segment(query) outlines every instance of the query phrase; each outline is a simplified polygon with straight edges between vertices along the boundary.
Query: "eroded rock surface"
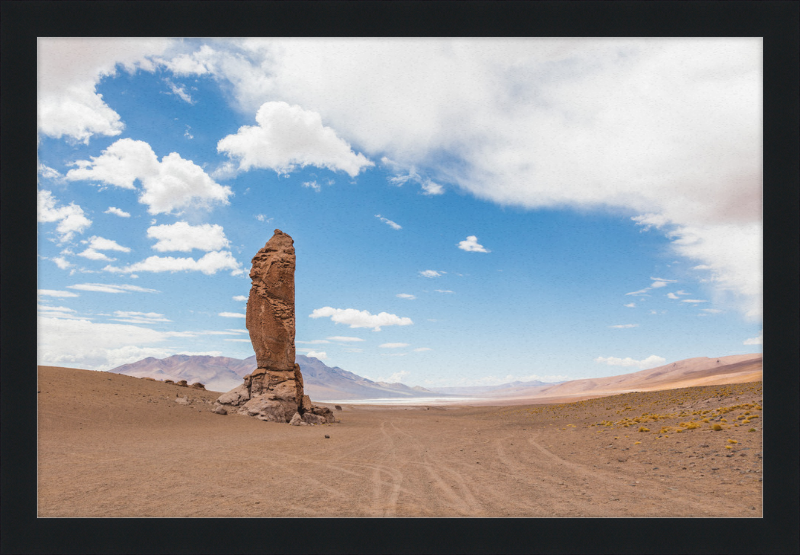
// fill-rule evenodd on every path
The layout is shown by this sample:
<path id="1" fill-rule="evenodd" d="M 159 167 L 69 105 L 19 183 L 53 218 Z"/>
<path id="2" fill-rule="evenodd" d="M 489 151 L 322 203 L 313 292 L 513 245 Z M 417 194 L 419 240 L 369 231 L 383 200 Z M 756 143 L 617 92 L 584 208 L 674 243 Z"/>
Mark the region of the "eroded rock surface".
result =
<path id="1" fill-rule="evenodd" d="M 296 414 L 304 423 L 315 424 L 335 421 L 332 413 L 328 408 L 315 406 L 303 391 L 303 379 L 299 365 L 295 363 L 295 296 L 294 277 L 296 258 L 292 237 L 276 229 L 274 235 L 252 260 L 250 276 L 252 284 L 246 310 L 246 324 L 256 356 L 258 368 L 244 378 L 244 383 L 219 397 L 216 403 L 238 407 L 238 413 L 255 417 L 265 421 L 290 422 Z"/>

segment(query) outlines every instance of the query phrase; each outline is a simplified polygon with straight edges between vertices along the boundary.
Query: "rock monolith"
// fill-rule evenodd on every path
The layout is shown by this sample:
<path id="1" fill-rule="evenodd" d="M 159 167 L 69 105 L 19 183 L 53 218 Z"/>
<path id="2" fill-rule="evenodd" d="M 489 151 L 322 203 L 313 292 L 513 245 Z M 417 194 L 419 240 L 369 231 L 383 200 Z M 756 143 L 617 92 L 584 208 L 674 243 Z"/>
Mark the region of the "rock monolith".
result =
<path id="1" fill-rule="evenodd" d="M 288 234 L 276 229 L 273 236 L 252 260 L 250 275 L 252 283 L 246 311 L 246 324 L 257 359 L 257 369 L 245 377 L 243 384 L 219 397 L 217 403 L 240 407 L 237 412 L 267 421 L 290 422 L 296 414 L 308 424 L 314 424 L 334 421 L 333 413 L 327 408 L 313 405 L 303 390 L 303 379 L 299 365 L 295 363 L 295 291 L 294 278 L 296 259 L 293 240 Z"/>

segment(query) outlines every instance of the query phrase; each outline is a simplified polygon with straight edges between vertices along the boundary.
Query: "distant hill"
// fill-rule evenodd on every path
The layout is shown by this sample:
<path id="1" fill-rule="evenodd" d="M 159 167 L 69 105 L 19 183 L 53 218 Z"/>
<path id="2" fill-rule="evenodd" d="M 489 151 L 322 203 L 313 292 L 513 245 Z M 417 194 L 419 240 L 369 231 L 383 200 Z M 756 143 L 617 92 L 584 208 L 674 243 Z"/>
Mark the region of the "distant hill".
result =
<path id="1" fill-rule="evenodd" d="M 190 383 L 198 381 L 204 384 L 208 390 L 226 392 L 241 384 L 243 377 L 257 368 L 255 355 L 243 360 L 226 357 L 174 355 L 163 359 L 149 358 L 112 369 L 110 372 L 136 377 L 149 377 L 160 380 L 171 379 L 175 381 L 184 380 Z M 415 397 L 442 396 L 419 386 L 413 388 L 399 383 L 375 382 L 337 367 L 330 368 L 317 358 L 297 354 L 296 361 L 300 366 L 303 375 L 305 392 L 315 401 Z"/>

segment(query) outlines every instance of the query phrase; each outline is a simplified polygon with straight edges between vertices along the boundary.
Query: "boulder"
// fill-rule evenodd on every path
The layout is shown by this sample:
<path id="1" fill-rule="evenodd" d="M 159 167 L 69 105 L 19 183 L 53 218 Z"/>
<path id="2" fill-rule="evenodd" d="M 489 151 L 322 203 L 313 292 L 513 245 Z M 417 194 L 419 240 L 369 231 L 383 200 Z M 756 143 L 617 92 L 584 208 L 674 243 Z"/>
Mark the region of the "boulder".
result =
<path id="1" fill-rule="evenodd" d="M 193 388 L 205 390 L 205 385 L 199 382 L 194 382 L 196 383 L 191 384 L 192 389 Z"/>
<path id="2" fill-rule="evenodd" d="M 217 400 L 218 403 L 223 404 L 227 404 L 235 406 L 239 406 L 245 402 L 250 400 L 250 392 L 246 384 L 243 384 L 230 391 L 221 395 Z"/>
<path id="3" fill-rule="evenodd" d="M 176 381 L 176 385 L 184 387 L 188 387 L 188 384 L 186 380 L 181 380 L 177 382 Z"/>
<path id="4" fill-rule="evenodd" d="M 222 406 L 220 405 L 216 405 L 212 410 L 212 412 L 218 414 L 223 415 L 227 415 L 228 413 L 226 409 Z"/>
<path id="5" fill-rule="evenodd" d="M 303 421 L 303 419 L 299 413 L 296 411 L 294 415 L 288 424 L 295 426 L 307 425 L 307 423 Z"/>
<path id="6" fill-rule="evenodd" d="M 173 400 L 177 403 L 182 405 L 186 405 L 190 404 L 190 402 L 186 396 L 182 396 L 184 397 L 177 397 Z"/>

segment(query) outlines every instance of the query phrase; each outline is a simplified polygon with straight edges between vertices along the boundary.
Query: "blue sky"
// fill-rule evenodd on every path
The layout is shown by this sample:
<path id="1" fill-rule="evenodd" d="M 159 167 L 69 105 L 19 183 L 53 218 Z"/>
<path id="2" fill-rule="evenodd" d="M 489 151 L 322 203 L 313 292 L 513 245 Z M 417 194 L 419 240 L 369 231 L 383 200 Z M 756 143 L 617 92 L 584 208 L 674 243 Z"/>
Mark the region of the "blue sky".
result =
<path id="1" fill-rule="evenodd" d="M 522 379 L 558 380 L 626 373 L 694 356 L 721 356 L 761 351 L 761 39 L 628 39 L 319 40 L 39 39 L 39 363 L 104 370 L 149 356 L 200 353 L 244 358 L 253 354 L 244 322 L 250 260 L 278 228 L 295 238 L 296 257 L 297 351 L 367 377 L 416 385 L 479 385 Z"/>

